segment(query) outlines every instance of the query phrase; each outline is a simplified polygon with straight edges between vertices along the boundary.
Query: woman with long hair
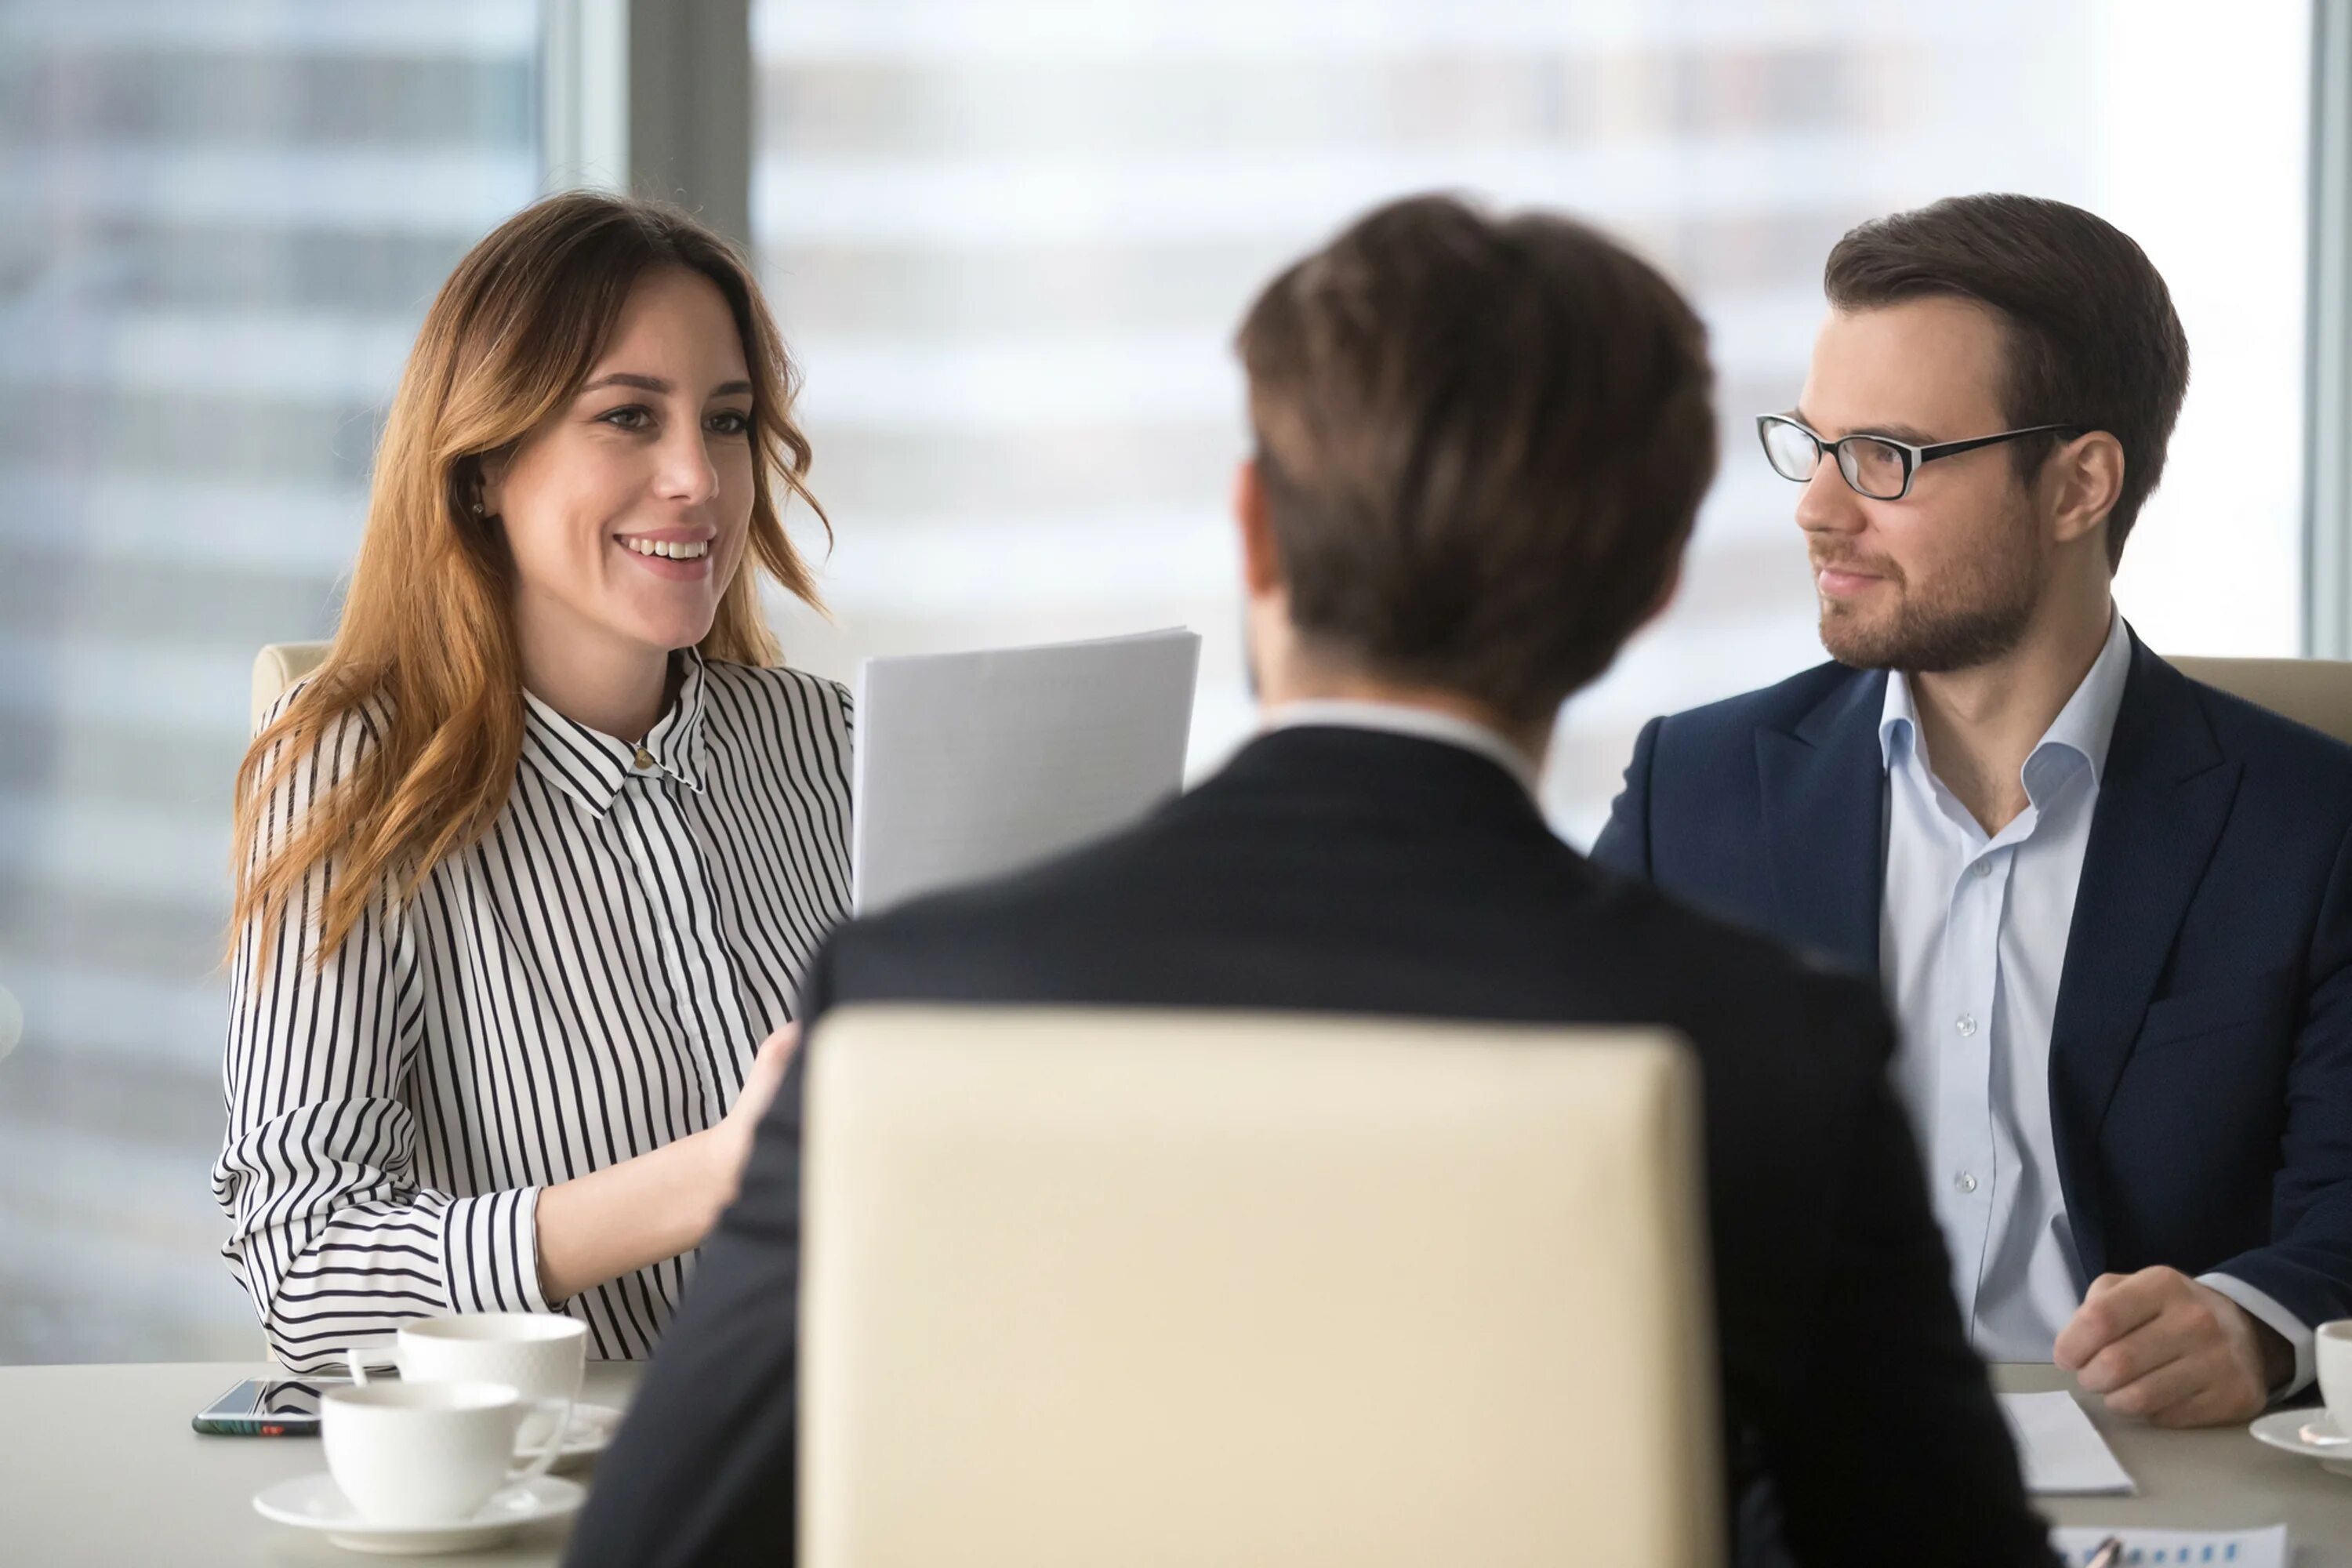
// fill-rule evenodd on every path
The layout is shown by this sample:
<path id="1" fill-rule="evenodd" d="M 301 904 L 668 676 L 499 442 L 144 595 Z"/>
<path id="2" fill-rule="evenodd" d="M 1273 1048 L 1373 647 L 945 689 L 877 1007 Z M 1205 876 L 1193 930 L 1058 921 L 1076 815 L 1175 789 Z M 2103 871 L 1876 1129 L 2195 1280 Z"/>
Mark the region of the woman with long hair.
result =
<path id="1" fill-rule="evenodd" d="M 478 1310 L 562 1310 L 586 1321 L 594 1355 L 648 1356 L 683 1290 L 687 1258 L 735 1189 L 752 1130 L 782 1076 L 797 985 L 819 939 L 847 910 L 849 709 L 838 685 L 783 668 L 759 599 L 763 578 L 814 605 L 814 584 L 779 516 L 795 496 L 823 519 L 805 486 L 811 448 L 791 417 L 796 374 L 747 266 L 725 243 L 678 212 L 614 196 L 572 193 L 529 207 L 475 247 L 433 300 L 387 419 L 358 561 L 327 659 L 266 719 L 239 772 L 226 1140 L 213 1182 L 232 1226 L 225 1252 L 288 1367 L 314 1369 L 416 1317 Z"/>

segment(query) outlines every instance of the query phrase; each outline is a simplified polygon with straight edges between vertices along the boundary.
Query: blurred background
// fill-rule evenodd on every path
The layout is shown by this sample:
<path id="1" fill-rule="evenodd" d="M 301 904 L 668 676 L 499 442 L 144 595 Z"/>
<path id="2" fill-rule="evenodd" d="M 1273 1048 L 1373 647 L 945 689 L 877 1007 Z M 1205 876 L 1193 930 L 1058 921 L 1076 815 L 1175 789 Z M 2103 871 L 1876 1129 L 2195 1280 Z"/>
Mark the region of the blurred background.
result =
<path id="1" fill-rule="evenodd" d="M 1715 329 L 1726 454 L 1676 607 L 1568 711 L 1546 787 L 1560 831 L 1589 840 L 1642 720 L 1788 675 L 1820 658 L 1793 496 L 1757 455 L 1749 416 L 1793 402 L 1818 318 L 1822 257 L 1853 222 L 1950 193 L 2017 189 L 2091 206 L 2137 237 L 2168 279 L 2193 345 L 2194 376 L 2164 483 L 2136 532 L 2117 591 L 2126 616 L 2163 652 L 2341 656 L 2342 448 L 2332 423 L 2343 361 L 2308 322 L 2341 322 L 2343 0 L 2242 0 L 2217 26 L 2208 6 L 2136 0 L 1983 0 L 1963 8 L 1845 0 L 0 0 L 0 1041 L 13 994 L 23 1038 L 0 1067 L 0 1362 L 252 1358 L 263 1353 L 248 1305 L 222 1266 L 205 1174 L 219 1138 L 229 784 L 246 738 L 247 671 L 260 644 L 329 636 L 360 527 L 380 416 L 430 294 L 471 242 L 540 192 L 580 182 L 680 196 L 751 246 L 807 381 L 803 411 L 837 540 L 820 574 L 835 619 L 778 606 L 793 661 L 850 680 L 861 657 L 1186 626 L 1207 637 L 1192 763 L 1212 767 L 1248 729 L 1224 493 L 1245 439 L 1229 335 L 1258 284 L 1366 205 L 1430 187 L 1570 209 L 1629 237 L 1691 292 Z"/>

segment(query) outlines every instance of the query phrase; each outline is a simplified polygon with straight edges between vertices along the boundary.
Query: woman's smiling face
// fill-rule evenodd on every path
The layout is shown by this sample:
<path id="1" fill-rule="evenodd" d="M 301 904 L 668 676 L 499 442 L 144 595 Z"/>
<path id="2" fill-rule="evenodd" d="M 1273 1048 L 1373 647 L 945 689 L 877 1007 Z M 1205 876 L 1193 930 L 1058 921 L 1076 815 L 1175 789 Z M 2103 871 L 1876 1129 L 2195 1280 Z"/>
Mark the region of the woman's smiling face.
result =
<path id="1" fill-rule="evenodd" d="M 635 283 L 581 391 L 485 477 L 484 510 L 500 519 L 517 573 L 517 614 L 529 641 L 585 648 L 581 639 L 604 645 L 598 653 L 666 652 L 698 644 L 710 630 L 722 594 L 741 563 L 753 502 L 752 390 L 738 326 L 719 289 L 698 272 L 669 266 L 648 272 Z"/>

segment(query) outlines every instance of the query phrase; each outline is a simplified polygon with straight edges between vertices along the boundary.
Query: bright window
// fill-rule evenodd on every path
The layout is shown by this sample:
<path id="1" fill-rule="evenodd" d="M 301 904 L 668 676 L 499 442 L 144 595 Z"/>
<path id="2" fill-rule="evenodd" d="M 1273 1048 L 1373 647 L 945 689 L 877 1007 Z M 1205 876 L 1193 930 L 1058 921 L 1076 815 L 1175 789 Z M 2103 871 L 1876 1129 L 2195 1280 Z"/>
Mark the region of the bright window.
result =
<path id="1" fill-rule="evenodd" d="M 253 1312 L 216 1254 L 226 1225 L 210 1202 L 206 1170 L 219 1145 L 231 780 L 246 742 L 249 667 L 261 644 L 326 636 L 358 540 L 377 425 L 429 296 L 470 244 L 538 189 L 531 85 L 535 0 L 407 0 L 386 5 L 288 5 L 272 0 L 79 0 L 0 5 L 0 966 L 26 1018 L 23 1044 L 0 1070 L 0 1361 L 253 1358 Z"/>

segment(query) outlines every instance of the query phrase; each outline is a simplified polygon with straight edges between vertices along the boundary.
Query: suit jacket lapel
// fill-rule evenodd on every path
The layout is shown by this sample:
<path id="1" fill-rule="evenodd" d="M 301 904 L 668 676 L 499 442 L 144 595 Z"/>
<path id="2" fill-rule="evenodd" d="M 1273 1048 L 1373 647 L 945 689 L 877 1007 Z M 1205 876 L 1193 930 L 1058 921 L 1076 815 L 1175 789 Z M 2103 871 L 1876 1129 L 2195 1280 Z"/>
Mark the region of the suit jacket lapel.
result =
<path id="1" fill-rule="evenodd" d="M 1884 673 L 1858 674 L 1834 690 L 1791 731 L 1760 730 L 1756 740 L 1766 845 L 1772 873 L 1776 933 L 1861 974 L 1877 976 L 1884 842 L 1885 773 L 1877 730 L 1885 698 Z"/>
<path id="2" fill-rule="evenodd" d="M 2133 637 L 2133 657 L 2094 814 L 2064 959 L 2050 1048 L 2051 1110 L 2063 1192 L 2085 1275 L 2105 1272 L 2105 1241 L 2096 1154 L 2099 1130 L 2185 916 L 2229 815 L 2242 767 L 2223 754 L 2187 679 Z"/>

